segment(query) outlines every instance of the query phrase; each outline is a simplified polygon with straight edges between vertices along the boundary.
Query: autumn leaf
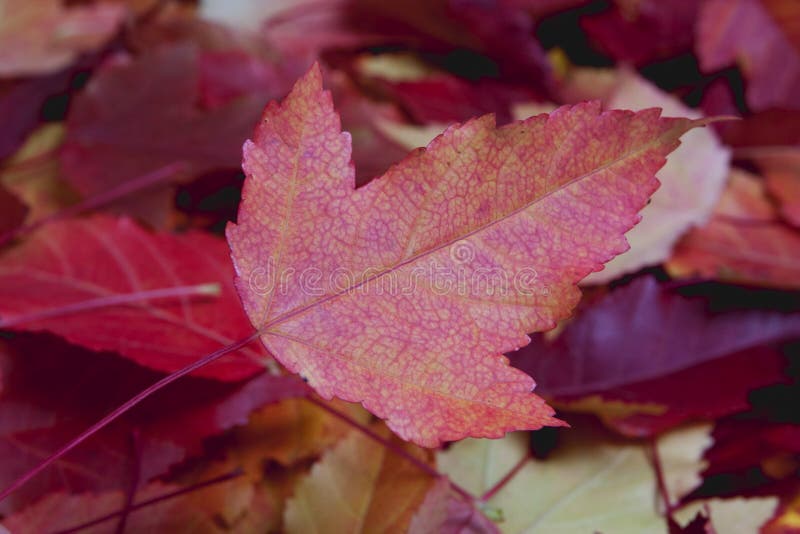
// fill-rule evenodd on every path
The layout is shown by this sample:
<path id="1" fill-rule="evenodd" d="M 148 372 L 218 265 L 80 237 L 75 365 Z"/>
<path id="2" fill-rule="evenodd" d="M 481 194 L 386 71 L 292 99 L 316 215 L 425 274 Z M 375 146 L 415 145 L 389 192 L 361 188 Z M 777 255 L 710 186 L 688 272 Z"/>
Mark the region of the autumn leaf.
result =
<path id="1" fill-rule="evenodd" d="M 0 184 L 0 214 L 0 236 L 12 231 L 21 225 L 27 215 L 28 209 L 20 200 L 19 198 Z"/>
<path id="2" fill-rule="evenodd" d="M 305 396 L 308 390 L 302 382 L 291 376 L 278 377 L 263 373 L 248 381 L 232 384 L 191 377 L 147 402 L 113 426 L 98 434 L 85 446 L 75 451 L 0 505 L 0 513 L 6 513 L 54 491 L 95 491 L 126 488 L 131 468 L 131 433 L 136 430 L 141 457 L 138 462 L 140 480 L 146 481 L 166 473 L 170 467 L 204 452 L 203 440 L 247 422 L 251 412 L 282 399 Z M 0 345 L 0 366 L 4 383 L 0 392 L 0 485 L 4 486 L 39 462 L 44 457 L 121 401 L 157 380 L 158 374 L 110 354 L 95 354 L 51 336 L 26 334 L 18 336 L 6 346 Z"/>
<path id="3" fill-rule="evenodd" d="M 716 213 L 707 224 L 691 231 L 681 240 L 665 266 L 670 275 L 677 277 L 701 276 L 714 279 L 785 288 L 800 288 L 800 233 L 777 220 L 777 214 L 771 207 L 765 215 L 765 190 L 755 177 L 739 173 L 735 178 L 730 180 Z M 724 211 L 734 204 L 739 207 L 733 217 Z"/>
<path id="4" fill-rule="evenodd" d="M 688 519 L 699 510 L 708 509 L 715 534 L 737 534 L 747 532 L 769 532 L 767 523 L 776 509 L 778 500 L 774 497 L 750 497 L 752 498 L 708 499 L 681 509 L 676 513 L 676 517 L 680 520 Z"/>
<path id="5" fill-rule="evenodd" d="M 708 465 L 704 472 L 704 476 L 711 478 L 727 477 L 757 472 L 761 475 L 760 487 L 771 484 L 779 486 L 793 480 L 797 467 L 796 456 L 800 451 L 800 425 L 789 422 L 771 422 L 767 420 L 757 420 L 749 416 L 758 410 L 757 407 L 736 417 L 729 417 L 717 421 L 713 431 L 714 445 L 705 454 Z"/>
<path id="6" fill-rule="evenodd" d="M 588 428 L 572 429 L 564 436 L 564 442 L 544 460 L 532 459 L 504 486 L 484 504 L 502 514 L 504 521 L 498 525 L 503 533 L 545 533 L 604 532 L 624 534 L 665 533 L 666 523 L 659 510 L 656 477 L 644 446 L 634 443 L 621 443 Z M 440 470 L 471 492 L 479 496 L 489 490 L 509 472 L 516 462 L 526 457 L 528 444 L 525 434 L 515 432 L 500 440 L 466 439 L 439 453 L 437 459 Z M 708 425 L 685 428 L 664 436 L 656 445 L 667 473 L 672 477 L 665 482 L 673 503 L 700 482 L 698 474 L 702 467 L 702 452 L 708 444 Z"/>
<path id="7" fill-rule="evenodd" d="M 135 58 L 119 58 L 104 65 L 72 104 L 68 115 L 66 139 L 60 155 L 65 177 L 82 195 L 98 194 L 131 182 L 140 177 L 170 164 L 182 163 L 190 176 L 217 170 L 237 168 L 239 148 L 256 121 L 264 100 L 254 96 L 248 96 L 209 110 L 203 110 L 196 105 L 200 88 L 198 77 L 198 48 L 191 44 L 178 44 L 151 51 Z M 158 226 L 162 225 L 171 201 L 170 195 L 150 192 L 126 204 L 126 211 L 145 216 Z M 130 87 L 140 87 L 138 91 L 130 91 Z"/>
<path id="8" fill-rule="evenodd" d="M 0 131 L 0 158 L 5 158 L 11 155 L 23 142 L 28 134 L 36 128 L 46 99 L 54 94 L 68 90 L 71 77 L 74 73 L 67 69 L 55 74 L 41 77 L 0 81 L 0 114 L 3 118 L 3 127 Z"/>
<path id="9" fill-rule="evenodd" d="M 30 134 L 23 144 L 6 162 L 6 168 L 0 171 L 0 182 L 25 205 L 28 211 L 25 223 L 36 224 L 32 221 L 41 221 L 75 202 L 76 198 L 75 192 L 60 178 L 58 161 L 56 153 L 63 140 L 63 126 L 59 124 L 49 124 L 38 128 Z M 15 230 L 0 237 L 0 242 L 5 244 L 17 235 Z M 13 213 L 10 209 L 8 213 Z"/>
<path id="10" fill-rule="evenodd" d="M 541 45 L 533 36 L 533 21 L 514 3 L 496 3 L 488 5 L 478 1 L 440 0 L 410 0 L 401 6 L 372 0 L 348 0 L 320 4 L 296 2 L 293 8 L 280 11 L 256 7 L 246 10 L 228 10 L 224 17 L 217 14 L 216 18 L 243 27 L 252 27 L 254 17 L 269 16 L 262 26 L 269 42 L 286 53 L 304 54 L 308 57 L 317 57 L 327 51 L 344 49 L 362 50 L 368 47 L 395 46 L 399 43 L 419 52 L 433 55 L 448 54 L 470 64 L 470 79 L 500 75 L 505 79 L 549 91 L 553 84 L 552 68 Z"/>
<path id="11" fill-rule="evenodd" d="M 745 350 L 789 339 L 800 334 L 800 313 L 789 314 L 766 310 L 747 310 L 724 313 L 711 313 L 703 299 L 685 297 L 660 285 L 651 277 L 644 277 L 614 291 L 598 302 L 582 311 L 553 338 L 537 334 L 533 343 L 511 355 L 514 364 L 539 378 L 540 386 L 548 395 L 569 396 L 583 395 L 629 386 L 638 382 L 654 379 Z"/>
<path id="12" fill-rule="evenodd" d="M 693 31 L 700 3 L 695 0 L 675 0 L 668 2 L 662 2 L 658 0 L 638 0 L 634 2 L 614 0 L 611 9 L 582 18 L 581 25 L 591 39 L 600 45 L 601 49 L 617 60 L 639 66 L 681 54 L 691 49 L 693 38 Z"/>
<path id="13" fill-rule="evenodd" d="M 748 81 L 747 102 L 752 109 L 757 111 L 772 107 L 797 109 L 800 105 L 796 89 L 800 81 L 800 26 L 797 22 L 800 11 L 800 4 L 792 0 L 709 0 L 702 5 L 697 28 L 696 50 L 702 70 L 713 71 L 738 63 Z"/>
<path id="14" fill-rule="evenodd" d="M 743 151 L 753 159 L 764 174 L 766 187 L 772 197 L 778 201 L 782 217 L 791 225 L 800 228 L 800 148 L 796 147 L 776 148 L 765 147 L 761 150 Z"/>
<path id="15" fill-rule="evenodd" d="M 795 407 L 800 396 L 800 211 L 800 99 L 800 0 L 410 0 L 400 3 L 371 0 L 0 0 L 0 534 L 54 532 L 131 533 L 407 532 L 411 534 L 787 534 L 800 526 L 800 423 Z"/>
<path id="16" fill-rule="evenodd" d="M 26 509 L 3 520 L 3 525 L 15 534 L 35 534 L 58 531 L 88 522 L 106 514 L 119 511 L 125 507 L 125 495 L 121 490 L 97 493 L 71 494 L 60 492 L 53 493 Z M 225 505 L 224 494 L 216 493 L 214 488 L 206 488 L 195 493 L 160 502 L 131 512 L 126 522 L 127 532 L 205 534 L 220 534 L 227 531 L 220 526 L 215 513 Z M 142 501 L 179 490 L 180 486 L 155 482 L 142 488 L 138 495 Z M 120 518 L 115 519 L 80 531 L 92 534 L 106 534 L 115 530 Z M 225 483 L 225 489 L 229 492 L 237 492 L 242 482 L 234 479 Z"/>
<path id="17" fill-rule="evenodd" d="M 352 433 L 323 456 L 310 473 L 296 488 L 294 496 L 287 504 L 284 517 L 287 533 L 302 533 L 316 531 L 345 532 L 404 532 L 414 512 L 419 506 L 433 482 L 432 478 L 416 466 L 359 432 Z M 405 448 L 422 462 L 430 462 L 429 453 L 396 440 L 396 446 Z M 388 432 L 384 426 L 376 432 L 386 439 Z"/>
<path id="18" fill-rule="evenodd" d="M 99 3 L 92 5 L 66 7 L 61 0 L 1 0 L 0 5 L 0 77 L 26 76 L 50 73 L 67 66 L 81 53 L 93 50 L 108 41 L 122 21 L 127 11 L 121 4 Z"/>
<path id="19" fill-rule="evenodd" d="M 410 522 L 408 534 L 426 534 L 435 532 L 443 534 L 463 534 L 467 533 L 484 534 L 500 533 L 498 527 L 476 507 L 474 502 L 467 501 L 463 496 L 454 491 L 449 480 L 445 478 L 439 478 L 429 490 L 423 502 Z"/>
<path id="20" fill-rule="evenodd" d="M 531 344 L 509 355 L 513 364 L 538 379 L 541 392 L 564 410 L 597 413 L 610 425 L 627 435 L 640 436 L 659 433 L 688 419 L 715 418 L 749 408 L 748 395 L 753 389 L 784 381 L 785 357 L 773 345 L 800 335 L 800 314 L 763 310 L 747 310 L 713 313 L 704 299 L 686 297 L 662 287 L 652 278 L 642 277 L 584 309 L 555 336 L 535 335 Z M 716 376 L 715 388 L 708 388 L 708 376 Z"/>
<path id="21" fill-rule="evenodd" d="M 685 134 L 682 145 L 669 155 L 666 165 L 657 173 L 661 185 L 641 212 L 642 220 L 626 234 L 630 249 L 607 263 L 603 270 L 591 274 L 583 280 L 584 284 L 603 284 L 643 268 L 658 264 L 668 259 L 676 242 L 689 229 L 707 222 L 724 187 L 729 171 L 730 150 L 722 146 L 712 130 L 698 129 Z M 640 110 L 659 106 L 666 115 L 699 118 L 699 114 L 630 70 L 572 68 L 561 88 L 561 98 L 569 104 L 600 98 L 605 108 Z M 383 121 L 382 125 L 390 135 L 410 147 L 424 146 L 428 141 L 426 134 L 437 129 L 432 124 L 416 127 Z M 548 104 L 527 103 L 514 106 L 514 115 L 520 119 L 556 107 Z"/>
<path id="22" fill-rule="evenodd" d="M 273 460 L 284 466 L 290 466 L 317 456 L 326 449 L 332 446 L 352 429 L 347 424 L 333 417 L 316 405 L 299 398 L 265 406 L 250 414 L 248 425 L 236 430 L 237 449 L 235 454 L 245 453 L 242 463 L 246 468 L 254 462 L 260 466 L 265 459 Z M 352 418 L 364 424 L 368 423 L 371 416 L 357 404 L 341 403 L 340 408 Z"/>
<path id="23" fill-rule="evenodd" d="M 244 307 L 267 349 L 292 371 L 301 374 L 322 396 L 360 402 L 404 438 L 426 446 L 470 436 L 498 437 L 508 430 L 561 424 L 540 398 L 530 393 L 534 383 L 528 376 L 509 367 L 501 353 L 528 343 L 527 333 L 550 328 L 569 313 L 581 294 L 574 284 L 627 247 L 622 234 L 638 221 L 637 212 L 658 185 L 653 175 L 681 134 L 698 123 L 685 119 L 660 119 L 657 111 L 601 113 L 598 104 L 579 105 L 496 130 L 490 116 L 453 128 L 364 187 L 354 192 L 349 137 L 341 132 L 329 95 L 322 91 L 319 67 L 300 80 L 282 105 L 269 105 L 254 140 L 244 145 L 246 181 L 237 224 L 229 226 L 227 233 L 237 273 L 237 285 Z M 489 291 L 479 277 L 483 272 L 500 273 L 508 282 Z M 449 275 L 451 291 L 438 289 Z"/>
<path id="24" fill-rule="evenodd" d="M 423 123 L 463 121 L 487 113 L 496 113 L 500 124 L 507 123 L 511 119 L 510 104 L 514 101 L 530 100 L 535 96 L 521 89 L 516 91 L 499 84 L 494 84 L 489 81 L 473 84 L 449 75 L 443 74 L 416 81 L 383 82 L 391 95 L 402 104 L 415 119 Z"/>
<path id="25" fill-rule="evenodd" d="M 163 371 L 174 371 L 196 360 L 200 356 L 251 335 L 252 329 L 243 313 L 230 280 L 231 272 L 223 240 L 199 232 L 176 235 L 150 233 L 128 219 L 95 216 L 91 218 L 60 221 L 41 228 L 21 243 L 0 255 L 0 286 L 4 295 L 0 305 L 0 324 L 3 328 L 33 331 L 47 330 L 93 350 L 115 351 L 142 365 Z M 233 381 L 253 375 L 263 368 L 264 351 L 254 343 L 226 359 L 199 370 L 198 375 Z M 185 288 L 172 298 L 158 298 L 159 292 Z"/>
<path id="26" fill-rule="evenodd" d="M 668 258 L 678 239 L 691 227 L 701 225 L 708 220 L 723 189 L 729 170 L 730 150 L 722 146 L 711 129 L 702 129 L 688 132 L 683 139 L 683 143 L 670 156 L 658 175 L 662 185 L 642 212 L 642 221 L 625 235 L 632 248 L 609 262 L 602 271 L 591 274 L 584 283 L 606 283 L 622 275 L 634 272 L 641 268 L 660 263 Z M 637 110 L 658 106 L 668 115 L 698 118 L 699 114 L 629 70 L 622 70 L 615 73 L 613 85 L 603 99 L 604 105 L 610 109 L 628 109 Z M 582 77 L 582 83 L 597 87 L 597 77 Z"/>

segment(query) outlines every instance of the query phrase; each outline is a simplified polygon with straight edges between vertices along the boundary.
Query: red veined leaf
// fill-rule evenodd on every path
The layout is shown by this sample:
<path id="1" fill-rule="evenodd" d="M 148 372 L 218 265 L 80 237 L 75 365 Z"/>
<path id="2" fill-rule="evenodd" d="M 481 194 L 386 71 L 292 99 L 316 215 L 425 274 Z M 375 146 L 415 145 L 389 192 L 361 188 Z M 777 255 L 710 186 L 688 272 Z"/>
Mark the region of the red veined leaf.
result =
<path id="1" fill-rule="evenodd" d="M 283 104 L 270 103 L 253 141 L 246 143 L 244 166 L 247 176 L 237 223 L 227 231 L 237 272 L 237 286 L 245 308 L 268 350 L 292 371 L 301 374 L 323 396 L 361 402 L 404 438 L 428 447 L 467 436 L 497 437 L 510 430 L 561 424 L 540 398 L 532 394 L 533 379 L 509 366 L 501 353 L 528 343 L 527 332 L 549 329 L 569 313 L 581 294 L 574 284 L 628 247 L 622 235 L 638 221 L 637 213 L 658 185 L 654 175 L 683 132 L 701 123 L 685 119 L 660 119 L 658 110 L 601 112 L 598 102 L 569 107 L 496 129 L 491 115 L 451 128 L 423 150 L 416 151 L 377 179 L 355 191 L 348 134 L 343 134 L 329 94 L 322 90 L 320 69 L 316 67 L 297 83 Z"/>
<path id="2" fill-rule="evenodd" d="M 252 329 L 243 313 L 231 281 L 232 272 L 223 240 L 197 232 L 175 235 L 149 233 L 130 219 L 95 216 L 87 219 L 66 220 L 41 227 L 21 243 L 4 251 L 0 258 L 0 287 L 4 296 L 0 301 L 0 325 L 28 331 L 47 330 L 93 350 L 116 351 L 142 365 L 167 372 L 182 368 L 203 355 L 249 335 Z M 255 342 L 225 359 L 200 370 L 196 374 L 224 380 L 241 379 L 254 374 L 263 367 L 264 351 Z M 171 288 L 195 288 L 195 295 L 156 299 L 148 298 Z M 219 288 L 218 295 L 205 293 L 206 289 Z"/>

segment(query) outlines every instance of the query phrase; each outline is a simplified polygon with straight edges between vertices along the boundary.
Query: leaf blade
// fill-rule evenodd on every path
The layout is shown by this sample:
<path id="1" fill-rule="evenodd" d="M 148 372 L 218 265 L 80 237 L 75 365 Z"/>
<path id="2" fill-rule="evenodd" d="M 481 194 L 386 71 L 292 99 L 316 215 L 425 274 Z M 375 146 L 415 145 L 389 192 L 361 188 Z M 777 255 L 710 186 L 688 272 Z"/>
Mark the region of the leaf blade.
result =
<path id="1" fill-rule="evenodd" d="M 510 368 L 501 353 L 528 343 L 527 333 L 552 327 L 570 312 L 580 295 L 576 282 L 628 247 L 622 235 L 639 220 L 637 213 L 658 185 L 654 175 L 683 132 L 699 124 L 686 119 L 661 119 L 657 110 L 601 113 L 599 103 L 583 104 L 496 129 L 490 115 L 449 129 L 424 150 L 415 151 L 377 180 L 354 191 L 348 135 L 339 131 L 339 121 L 316 66 L 302 79 L 282 105 L 270 105 L 252 143 L 245 146 L 246 183 L 238 223 L 229 225 L 227 233 L 237 273 L 237 286 L 247 311 L 267 347 L 291 371 L 301 373 L 321 395 L 362 403 L 404 438 L 429 447 L 466 436 L 498 437 L 509 430 L 562 424 L 540 397 L 531 394 L 533 379 Z M 290 209 L 269 220 L 260 210 L 263 205 L 286 203 L 286 196 L 293 196 Z M 499 272 L 502 292 L 487 291 L 479 276 Z M 267 276 L 270 271 L 283 282 L 255 288 L 254 276 Z M 296 272 L 318 274 L 314 288 Z M 438 266 L 452 279 L 436 278 Z M 286 219 L 299 212 L 309 217 Z M 334 278 L 344 272 L 345 283 Z"/>

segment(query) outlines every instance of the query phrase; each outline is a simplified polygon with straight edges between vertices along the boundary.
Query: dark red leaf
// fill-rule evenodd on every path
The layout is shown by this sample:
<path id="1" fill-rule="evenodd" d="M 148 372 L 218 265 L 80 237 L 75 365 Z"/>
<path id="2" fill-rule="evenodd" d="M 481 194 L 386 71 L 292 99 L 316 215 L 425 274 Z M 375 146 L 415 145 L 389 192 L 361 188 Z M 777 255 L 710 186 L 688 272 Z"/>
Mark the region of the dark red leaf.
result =
<path id="1" fill-rule="evenodd" d="M 0 184 L 0 237 L 21 225 L 25 218 L 29 209 L 21 202 L 17 196 L 10 192 Z"/>
<path id="2" fill-rule="evenodd" d="M 347 0 L 343 2 L 316 3 L 299 7 L 295 12 L 273 18 L 267 25 L 267 35 L 275 45 L 287 50 L 304 49 L 311 55 L 327 50 L 347 49 L 351 50 L 372 46 L 403 44 L 414 50 L 428 54 L 444 66 L 469 78 L 498 77 L 511 81 L 522 82 L 549 92 L 553 83 L 550 65 L 542 48 L 534 36 L 532 20 L 525 12 L 502 0 L 415 0 L 398 4 L 373 0 Z"/>
<path id="3" fill-rule="evenodd" d="M 659 0 L 643 0 L 636 2 L 627 2 L 617 1 L 608 11 L 592 16 L 584 18 L 581 23 L 588 35 L 608 54 L 616 60 L 632 63 L 637 66 L 690 51 L 693 43 L 693 31 L 700 3 L 699 0 L 674 0 L 667 2 Z"/>
<path id="4" fill-rule="evenodd" d="M 484 79 L 472 83 L 454 76 L 443 74 L 414 81 L 384 82 L 387 92 L 406 109 L 415 120 L 422 123 L 433 122 L 448 122 L 464 121 L 470 118 L 494 112 L 500 125 L 509 122 L 512 118 L 511 106 L 515 103 L 541 100 L 542 96 L 524 86 L 500 83 L 493 80 Z"/>
<path id="5" fill-rule="evenodd" d="M 241 147 L 257 121 L 264 102 L 263 98 L 247 97 L 213 109 L 201 109 L 198 52 L 192 45 L 176 45 L 150 52 L 138 58 L 118 58 L 102 67 L 72 104 L 67 122 L 67 134 L 61 157 L 64 173 L 72 185 L 85 195 L 98 194 L 173 163 L 184 163 L 191 176 L 218 169 L 238 169 L 241 157 Z M 135 213 L 162 213 L 170 201 L 169 196 L 140 195 L 140 203 L 131 209 Z M 163 214 L 154 216 L 156 221 L 163 219 Z"/>
<path id="6" fill-rule="evenodd" d="M 293 377 L 277 377 L 263 373 L 247 382 L 234 385 L 197 378 L 188 378 L 150 398 L 115 424 L 99 433 L 83 446 L 70 453 L 3 503 L 3 512 L 15 509 L 45 493 L 60 490 L 77 491 L 125 488 L 130 471 L 130 433 L 135 429 L 139 431 L 141 451 L 140 479 L 147 480 L 163 473 L 172 465 L 200 452 L 203 439 L 220 433 L 236 425 L 246 423 L 248 414 L 260 406 L 286 398 L 305 396 L 306 385 Z M 23 335 L 0 349 L 4 387 L 0 396 L 0 486 L 5 486 L 119 403 L 159 378 L 158 374 L 107 354 L 94 354 L 49 336 Z"/>
<path id="7" fill-rule="evenodd" d="M 556 396 L 586 395 L 657 378 L 754 347 L 800 335 L 800 315 L 757 310 L 716 314 L 708 312 L 702 300 L 686 298 L 664 289 L 653 278 L 645 277 L 613 292 L 597 304 L 586 309 L 576 318 L 551 342 L 541 335 L 536 336 L 530 345 L 509 356 L 513 364 L 537 377 L 538 387 L 543 393 Z"/>

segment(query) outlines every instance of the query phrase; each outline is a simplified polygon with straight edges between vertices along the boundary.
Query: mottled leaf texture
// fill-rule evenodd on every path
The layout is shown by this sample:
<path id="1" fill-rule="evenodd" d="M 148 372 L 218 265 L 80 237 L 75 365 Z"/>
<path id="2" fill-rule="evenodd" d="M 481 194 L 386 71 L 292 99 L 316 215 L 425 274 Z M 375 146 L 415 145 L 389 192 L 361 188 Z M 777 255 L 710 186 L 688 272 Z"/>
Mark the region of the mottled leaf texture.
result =
<path id="1" fill-rule="evenodd" d="M 561 424 L 541 398 L 531 393 L 535 381 L 509 365 L 502 353 L 528 343 L 527 333 L 551 328 L 571 311 L 581 294 L 574 284 L 628 247 L 623 235 L 639 220 L 638 212 L 659 184 L 654 175 L 683 133 L 699 123 L 685 119 L 660 119 L 658 110 L 601 112 L 599 102 L 563 108 L 497 129 L 490 115 L 450 128 L 423 150 L 415 151 L 381 177 L 355 191 L 349 134 L 342 132 L 329 94 L 322 90 L 320 69 L 314 66 L 282 104 L 270 103 L 254 138 L 244 146 L 244 167 L 247 177 L 237 223 L 227 228 L 242 302 L 267 349 L 292 371 L 299 373 L 323 396 L 361 402 L 402 437 L 428 447 L 467 436 L 499 437 L 506 431 Z"/>
<path id="2" fill-rule="evenodd" d="M 686 134 L 683 144 L 669 156 L 667 164 L 659 172 L 661 187 L 653 196 L 650 203 L 642 210 L 642 221 L 625 236 L 632 247 L 629 251 L 617 257 L 606 265 L 604 270 L 590 275 L 583 283 L 606 283 L 617 277 L 663 261 L 669 257 L 673 247 L 683 233 L 693 226 L 704 224 L 710 216 L 725 184 L 729 169 L 730 150 L 720 145 L 712 129 L 699 129 Z M 662 108 L 663 112 L 672 116 L 699 117 L 697 113 L 637 75 L 627 70 L 622 70 L 615 76 L 616 84 L 610 95 L 603 101 L 608 108 L 639 110 L 654 106 Z M 586 80 L 597 87 L 596 78 Z"/>
<path id="3" fill-rule="evenodd" d="M 48 330 L 74 343 L 96 350 L 116 351 L 142 365 L 167 372 L 179 369 L 205 355 L 250 335 L 253 331 L 241 309 L 230 281 L 231 273 L 222 240 L 198 232 L 176 236 L 150 233 L 128 219 L 96 216 L 88 219 L 68 220 L 45 226 L 16 247 L 7 250 L 0 258 L 0 318 L 5 320 L 34 315 L 39 317 L 16 324 L 12 328 L 35 331 Z M 188 296 L 160 299 L 144 299 L 124 305 L 110 305 L 68 314 L 42 315 L 53 309 L 105 298 L 111 299 L 132 293 L 209 283 L 220 284 L 219 296 Z M 253 362 L 264 357 L 263 351 L 255 343 L 197 372 L 201 375 L 226 380 L 242 379 L 264 367 Z"/>

